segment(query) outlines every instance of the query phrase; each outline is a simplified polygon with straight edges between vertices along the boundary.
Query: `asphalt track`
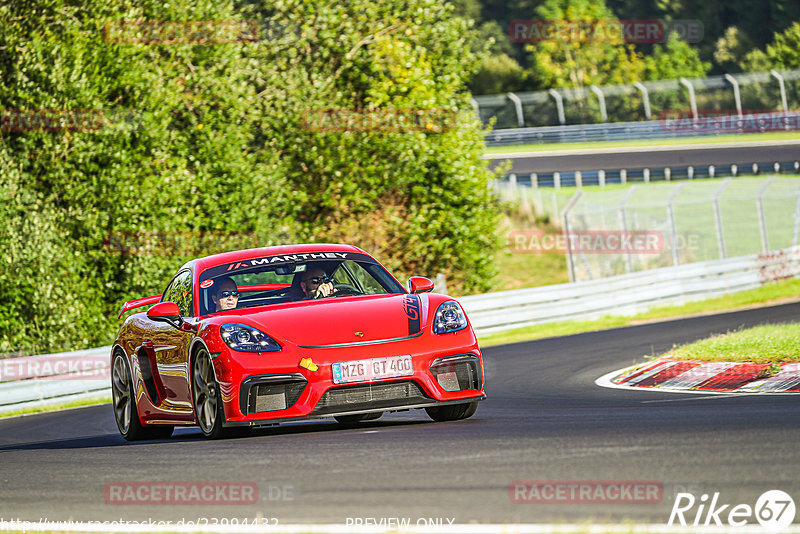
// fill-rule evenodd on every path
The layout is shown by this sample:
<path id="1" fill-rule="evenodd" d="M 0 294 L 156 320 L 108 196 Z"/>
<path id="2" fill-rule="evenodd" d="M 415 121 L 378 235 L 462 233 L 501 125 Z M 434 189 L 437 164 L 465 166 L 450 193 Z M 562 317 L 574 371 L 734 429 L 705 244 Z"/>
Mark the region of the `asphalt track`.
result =
<path id="1" fill-rule="evenodd" d="M 627 520 L 665 525 L 677 490 L 720 495 L 720 502 L 753 505 L 763 491 L 780 488 L 800 503 L 800 396 L 710 396 L 607 389 L 594 385 L 595 378 L 677 344 L 745 325 L 798 320 L 800 303 L 632 327 L 485 349 L 488 397 L 471 420 L 434 424 L 421 411 L 393 414 L 357 429 L 341 429 L 332 420 L 260 429 L 251 437 L 207 442 L 196 429 L 181 429 L 170 440 L 127 444 L 118 434 L 109 405 L 0 421 L 0 518 L 67 520 L 194 520 L 198 518 L 277 518 L 281 524 L 314 522 L 347 523 L 347 518 L 421 518 L 466 523 L 621 522 Z M 249 481 L 259 485 L 259 505 L 172 506 L 107 504 L 104 494 L 105 484 L 134 481 Z M 654 481 L 663 485 L 663 500 L 654 504 L 514 504 L 509 497 L 509 485 L 516 480 L 563 481 Z"/>
<path id="2" fill-rule="evenodd" d="M 594 150 L 577 153 L 568 152 L 560 154 L 556 151 L 545 153 L 541 152 L 517 155 L 512 158 L 497 157 L 492 154 L 490 168 L 507 159 L 513 163 L 509 172 L 518 174 L 584 171 L 676 167 L 694 166 L 699 167 L 713 165 L 719 166 L 736 164 L 743 169 L 747 169 L 754 163 L 794 162 L 800 159 L 800 140 L 797 144 L 766 144 L 755 146 L 744 146 L 737 144 L 730 146 L 707 148 L 670 146 L 626 149 L 610 149 L 605 152 Z"/>

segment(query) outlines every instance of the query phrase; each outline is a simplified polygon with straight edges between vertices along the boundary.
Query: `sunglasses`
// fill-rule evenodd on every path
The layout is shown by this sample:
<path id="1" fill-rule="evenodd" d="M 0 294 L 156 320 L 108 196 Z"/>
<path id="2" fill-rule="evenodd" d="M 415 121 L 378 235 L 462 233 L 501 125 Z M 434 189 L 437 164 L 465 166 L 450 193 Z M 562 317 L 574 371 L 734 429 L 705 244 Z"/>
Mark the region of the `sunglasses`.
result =
<path id="1" fill-rule="evenodd" d="M 222 291 L 216 296 L 221 299 L 231 297 L 237 297 L 237 299 L 240 295 L 238 291 Z"/>
<path id="2" fill-rule="evenodd" d="M 315 284 L 322 284 L 330 282 L 332 280 L 326 274 L 325 276 L 317 277 L 313 277 L 308 279 L 307 282 L 311 282 Z"/>

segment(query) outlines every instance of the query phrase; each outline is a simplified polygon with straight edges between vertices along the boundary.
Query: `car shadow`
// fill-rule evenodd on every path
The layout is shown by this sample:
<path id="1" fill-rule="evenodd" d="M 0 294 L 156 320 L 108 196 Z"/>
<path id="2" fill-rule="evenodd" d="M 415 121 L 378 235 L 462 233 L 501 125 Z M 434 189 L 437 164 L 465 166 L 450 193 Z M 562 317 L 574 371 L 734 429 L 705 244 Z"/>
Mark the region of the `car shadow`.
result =
<path id="1" fill-rule="evenodd" d="M 207 440 L 197 427 L 176 428 L 172 438 L 129 442 L 116 432 L 112 433 L 61 439 L 35 441 L 5 445 L 0 445 L 0 452 L 22 450 L 44 450 L 85 449 L 124 446 L 130 447 L 145 446 L 156 444 L 167 444 L 192 442 L 223 443 L 229 441 L 264 437 L 338 431 L 339 432 L 360 431 L 372 429 L 422 425 L 436 423 L 428 419 L 413 420 L 393 420 L 389 419 L 365 422 L 352 425 L 343 425 L 333 421 L 284 423 L 276 426 L 257 427 L 243 435 L 235 435 L 218 440 Z"/>

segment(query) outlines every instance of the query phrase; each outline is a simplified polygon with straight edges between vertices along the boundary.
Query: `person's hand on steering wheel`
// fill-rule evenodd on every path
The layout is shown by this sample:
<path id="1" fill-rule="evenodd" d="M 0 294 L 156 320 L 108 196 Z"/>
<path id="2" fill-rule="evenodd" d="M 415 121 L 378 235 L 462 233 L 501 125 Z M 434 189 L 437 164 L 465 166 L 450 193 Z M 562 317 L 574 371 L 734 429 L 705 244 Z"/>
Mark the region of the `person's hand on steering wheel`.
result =
<path id="1" fill-rule="evenodd" d="M 330 296 L 334 294 L 336 290 L 335 290 L 332 282 L 328 282 L 319 285 L 312 293 L 312 297 L 315 299 L 322 298 Z"/>

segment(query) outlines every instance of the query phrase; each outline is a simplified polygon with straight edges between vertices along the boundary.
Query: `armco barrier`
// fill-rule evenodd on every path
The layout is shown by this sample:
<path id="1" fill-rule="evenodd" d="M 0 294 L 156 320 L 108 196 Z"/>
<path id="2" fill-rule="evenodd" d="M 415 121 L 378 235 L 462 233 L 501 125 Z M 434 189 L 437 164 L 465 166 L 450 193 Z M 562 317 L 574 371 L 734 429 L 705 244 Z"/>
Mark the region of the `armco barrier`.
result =
<path id="1" fill-rule="evenodd" d="M 477 333 L 482 334 L 553 321 L 639 313 L 657 304 L 677 304 L 754 288 L 771 282 L 800 276 L 800 246 L 774 252 L 643 271 L 604 279 L 459 297 Z M 69 400 L 110 395 L 109 379 L 110 346 L 89 350 L 0 360 L 0 369 L 6 373 L 0 376 L 0 414 L 22 408 L 51 404 Z M 80 373 L 91 376 L 79 378 Z"/>
<path id="2" fill-rule="evenodd" d="M 625 315 L 638 313 L 658 304 L 678 304 L 755 288 L 770 282 L 800 276 L 800 246 L 775 252 L 655 269 L 589 281 L 483 294 L 459 298 L 477 333 L 482 334 L 559 320 L 599 318 L 604 315 Z"/>
<path id="3" fill-rule="evenodd" d="M 110 396 L 110 346 L 92 349 L 51 354 L 0 359 L 0 414 L 20 409 L 39 407 L 88 398 Z"/>

